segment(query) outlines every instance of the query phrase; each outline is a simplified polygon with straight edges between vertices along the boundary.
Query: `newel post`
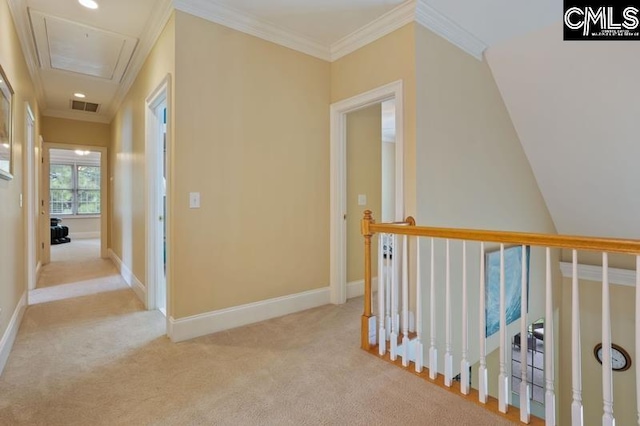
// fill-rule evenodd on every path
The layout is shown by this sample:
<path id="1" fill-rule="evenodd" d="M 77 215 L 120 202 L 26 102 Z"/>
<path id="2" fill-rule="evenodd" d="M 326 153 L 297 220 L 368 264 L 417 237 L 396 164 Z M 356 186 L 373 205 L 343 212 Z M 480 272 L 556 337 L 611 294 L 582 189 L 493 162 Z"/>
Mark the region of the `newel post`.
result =
<path id="1" fill-rule="evenodd" d="M 364 217 L 361 222 L 361 232 L 364 237 L 365 258 L 364 263 L 364 312 L 361 319 L 361 349 L 370 350 L 370 324 L 372 316 L 372 293 L 371 270 L 371 239 L 373 234 L 370 230 L 370 224 L 375 223 L 372 217 L 372 213 L 369 209 L 364 212 Z M 375 332 L 375 325 L 372 330 Z"/>

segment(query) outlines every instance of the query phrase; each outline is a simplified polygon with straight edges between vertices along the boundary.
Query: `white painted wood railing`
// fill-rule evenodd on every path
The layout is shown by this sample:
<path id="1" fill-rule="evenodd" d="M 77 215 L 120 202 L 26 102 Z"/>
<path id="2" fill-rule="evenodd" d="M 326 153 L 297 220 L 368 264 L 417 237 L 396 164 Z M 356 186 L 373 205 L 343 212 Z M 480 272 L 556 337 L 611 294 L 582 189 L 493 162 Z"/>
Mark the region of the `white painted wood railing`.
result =
<path id="1" fill-rule="evenodd" d="M 506 414 L 511 408 L 511 375 L 507 360 L 513 332 L 509 335 L 506 313 L 505 245 L 521 246 L 520 305 L 520 355 L 519 422 L 542 424 L 531 412 L 528 362 L 530 326 L 532 319 L 528 313 L 531 291 L 544 291 L 544 424 L 558 425 L 555 365 L 560 356 L 571 358 L 571 401 L 570 412 L 572 426 L 584 425 L 582 389 L 582 351 L 580 335 L 580 300 L 578 280 L 578 250 L 601 251 L 603 264 L 602 289 L 602 426 L 614 426 L 610 293 L 608 271 L 608 253 L 632 254 L 636 259 L 636 353 L 640 354 L 640 241 L 507 232 L 421 227 L 410 217 L 404 223 L 376 224 L 368 210 L 362 222 L 362 233 L 365 238 L 365 307 L 362 319 L 362 348 L 386 357 L 388 349 L 391 361 L 401 357 L 403 367 L 409 367 L 413 362 L 415 371 L 432 380 L 441 380 L 443 386 L 450 387 L 459 380 L 459 392 L 465 396 L 471 393 L 470 365 L 477 365 L 477 399 L 484 404 L 489 403 L 489 377 L 498 381 L 497 410 Z M 551 248 L 572 249 L 571 318 L 571 354 L 560 354 L 554 338 L 554 313 L 558 308 L 553 299 L 554 286 L 561 285 L 553 282 L 554 269 L 559 269 L 558 260 L 552 256 Z M 489 371 L 487 366 L 486 309 L 485 292 L 487 287 L 485 257 L 487 244 L 497 244 L 499 248 L 499 371 Z M 529 283 L 529 247 L 541 247 L 544 251 L 544 285 L 534 288 Z M 377 314 L 372 311 L 373 298 L 371 286 L 371 238 L 379 233 L 378 264 Z M 453 241 L 461 243 L 461 264 L 454 265 L 451 246 Z M 636 370 L 637 420 L 640 426 L 640 367 Z M 437 241 L 444 241 L 444 266 L 436 263 Z M 469 259 L 468 242 L 475 242 L 479 249 L 479 259 Z M 477 323 L 469 318 L 470 303 L 477 303 L 479 315 Z M 478 266 L 479 261 L 479 274 L 476 281 L 470 280 L 467 271 L 470 265 Z M 476 332 L 479 336 L 476 350 L 471 352 L 468 337 Z M 373 345 L 368 329 L 377 322 L 377 336 Z M 424 343 L 423 325 L 429 322 L 428 347 Z M 460 330 L 454 330 L 453 312 L 460 315 Z M 452 300 L 453 286 L 460 290 L 461 300 Z M 477 289 L 477 300 L 469 300 L 469 289 Z M 459 278 L 454 280 L 451 269 L 461 267 Z M 438 364 L 438 352 L 444 348 L 443 366 Z M 436 269 L 444 268 L 444 278 L 437 279 Z M 444 286 L 444 300 L 439 300 L 437 290 Z M 411 309 L 415 310 L 415 330 L 412 330 Z M 429 249 L 428 260 L 421 255 L 423 247 Z M 454 367 L 454 358 L 460 358 L 459 368 Z M 456 354 L 454 342 L 459 345 L 460 351 Z M 438 335 L 440 329 L 445 331 L 443 336 Z M 410 253 L 410 247 L 415 247 L 415 253 Z M 425 303 L 424 294 L 430 299 Z M 429 278 L 423 283 L 423 275 Z"/>

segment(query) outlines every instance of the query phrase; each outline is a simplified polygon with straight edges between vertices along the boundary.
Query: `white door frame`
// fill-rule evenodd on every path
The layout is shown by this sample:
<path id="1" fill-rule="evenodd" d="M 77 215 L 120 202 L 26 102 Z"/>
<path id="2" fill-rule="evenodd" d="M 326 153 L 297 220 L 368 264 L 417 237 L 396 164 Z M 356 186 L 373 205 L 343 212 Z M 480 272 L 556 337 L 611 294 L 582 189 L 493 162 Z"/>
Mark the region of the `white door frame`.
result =
<path id="1" fill-rule="evenodd" d="M 36 224 L 38 208 L 37 203 L 37 196 L 35 186 L 36 173 L 35 160 L 35 141 L 36 137 L 35 128 L 35 117 L 29 102 L 25 102 L 25 150 L 24 161 L 25 179 L 23 192 L 25 195 L 23 198 L 26 226 L 25 230 L 26 266 L 27 290 L 33 290 L 36 286 L 36 273 L 37 269 L 36 260 L 36 247 L 37 243 L 36 230 Z"/>
<path id="2" fill-rule="evenodd" d="M 171 291 L 170 281 L 171 249 L 171 216 L 170 212 L 171 200 L 171 162 L 172 142 L 171 137 L 172 121 L 171 76 L 167 75 L 158 86 L 146 99 L 145 118 L 146 133 L 145 142 L 146 185 L 147 201 L 147 213 L 146 228 L 147 232 L 146 245 L 146 281 L 147 295 L 146 306 L 148 310 L 157 310 L 157 276 L 161 266 L 162 243 L 158 241 L 161 231 L 159 217 L 164 214 L 166 246 L 166 317 L 168 326 L 171 313 L 170 297 Z M 162 158 L 162 153 L 157 143 L 160 133 L 159 120 L 155 113 L 156 108 L 164 102 L 166 105 L 167 124 L 166 131 L 166 156 L 167 160 L 166 179 L 166 204 L 167 208 L 165 213 L 159 211 L 159 200 L 161 196 L 157 180 L 158 172 L 158 166 Z"/>
<path id="3" fill-rule="evenodd" d="M 43 161 L 42 175 L 46 177 L 42 179 L 42 211 L 45 212 L 41 215 L 44 223 L 43 230 L 48 231 L 43 234 L 42 240 L 44 249 L 42 265 L 50 263 L 50 251 L 51 247 L 49 234 L 50 214 L 49 204 L 50 202 L 50 149 L 60 149 L 73 151 L 78 150 L 100 152 L 101 182 L 101 202 L 100 225 L 100 257 L 105 259 L 109 258 L 108 241 L 108 186 L 108 148 L 99 146 L 57 143 L 49 143 L 45 142 L 42 149 Z"/>
<path id="4" fill-rule="evenodd" d="M 348 113 L 391 99 L 396 99 L 396 126 L 395 159 L 396 165 L 395 188 L 395 220 L 400 221 L 404 219 L 404 135 L 403 81 L 399 80 L 344 100 L 332 104 L 330 108 L 330 150 L 331 164 L 330 173 L 331 177 L 330 236 L 330 281 L 331 303 L 338 304 L 345 303 L 347 298 L 346 231 L 347 156 L 346 151 L 347 138 L 346 127 L 347 122 L 346 117 Z"/>

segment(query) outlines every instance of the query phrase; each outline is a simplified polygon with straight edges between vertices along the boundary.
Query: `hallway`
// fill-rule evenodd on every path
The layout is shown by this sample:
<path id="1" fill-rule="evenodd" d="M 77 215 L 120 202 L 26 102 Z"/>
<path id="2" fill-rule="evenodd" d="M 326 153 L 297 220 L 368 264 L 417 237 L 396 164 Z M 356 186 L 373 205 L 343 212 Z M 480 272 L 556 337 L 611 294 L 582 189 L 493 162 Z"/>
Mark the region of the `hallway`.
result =
<path id="1" fill-rule="evenodd" d="M 6 368 L 0 379 L 0 425 L 209 425 L 213 424 L 244 425 L 394 424 L 417 425 L 441 424 L 464 425 L 505 425 L 509 422 L 358 349 L 359 321 L 363 299 L 355 299 L 342 306 L 330 305 L 272 320 L 176 344 L 170 342 L 165 335 L 165 319 L 158 311 L 147 311 L 117 273 L 110 261 L 86 257 L 78 261 L 63 257 L 43 270 L 40 287 L 30 295 L 34 303 L 28 308 Z M 75 246 L 87 255 L 89 249 L 79 244 Z"/>

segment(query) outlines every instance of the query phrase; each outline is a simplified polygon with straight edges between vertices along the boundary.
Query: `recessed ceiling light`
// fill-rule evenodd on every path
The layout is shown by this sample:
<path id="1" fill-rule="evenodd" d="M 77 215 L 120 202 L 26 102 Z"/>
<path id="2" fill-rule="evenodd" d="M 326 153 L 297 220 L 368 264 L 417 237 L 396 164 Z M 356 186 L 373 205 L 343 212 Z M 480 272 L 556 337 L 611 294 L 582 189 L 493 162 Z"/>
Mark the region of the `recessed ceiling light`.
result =
<path id="1" fill-rule="evenodd" d="M 92 9 L 96 9 L 98 8 L 98 4 L 96 1 L 92 0 L 78 0 L 81 5 L 87 8 Z"/>
<path id="2" fill-rule="evenodd" d="M 79 93 L 74 93 L 74 96 L 78 98 L 85 98 L 86 96 L 85 94 L 81 93 L 77 92 Z"/>

